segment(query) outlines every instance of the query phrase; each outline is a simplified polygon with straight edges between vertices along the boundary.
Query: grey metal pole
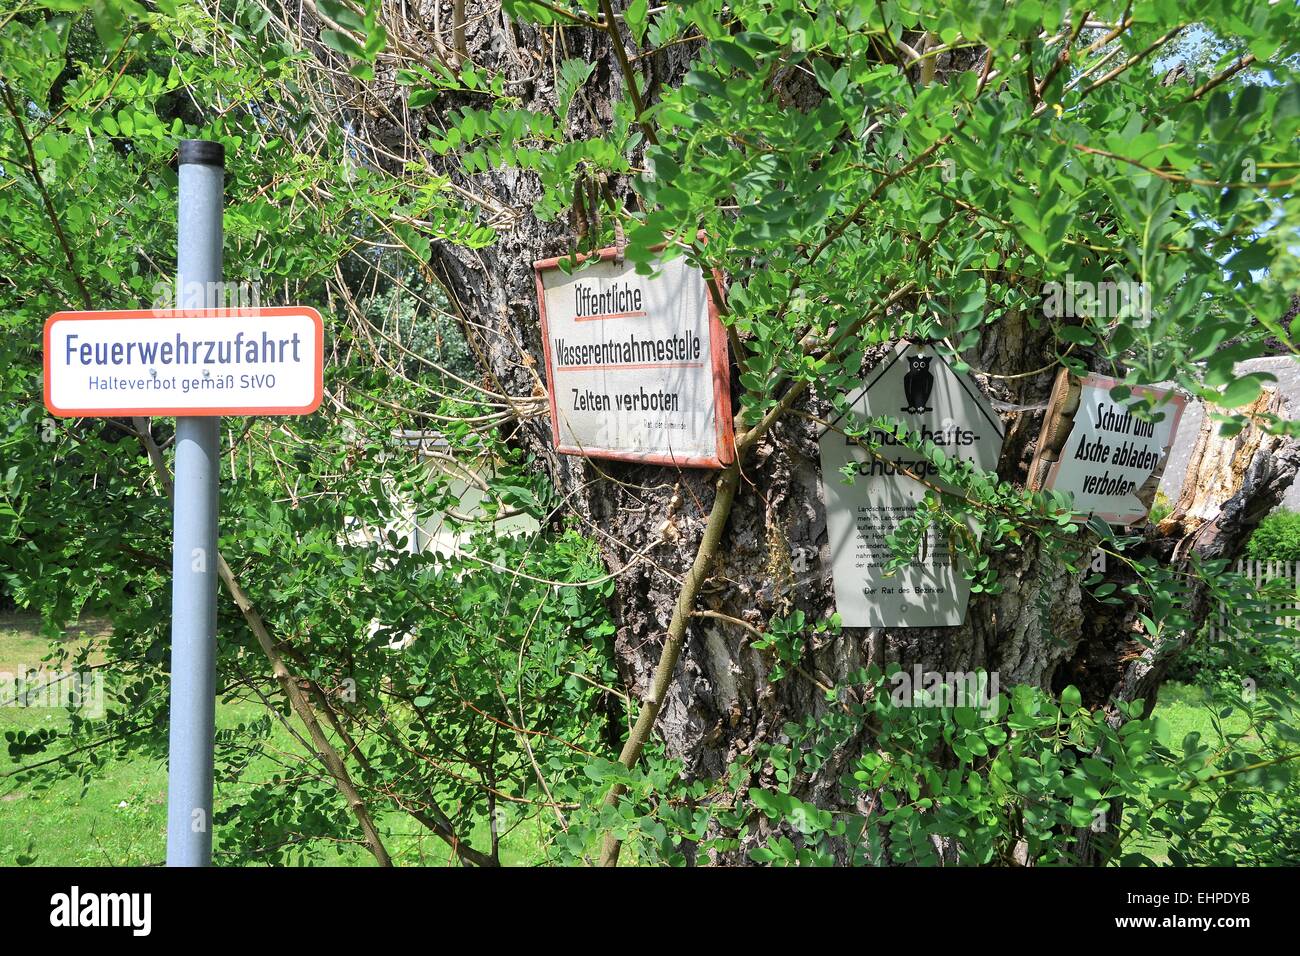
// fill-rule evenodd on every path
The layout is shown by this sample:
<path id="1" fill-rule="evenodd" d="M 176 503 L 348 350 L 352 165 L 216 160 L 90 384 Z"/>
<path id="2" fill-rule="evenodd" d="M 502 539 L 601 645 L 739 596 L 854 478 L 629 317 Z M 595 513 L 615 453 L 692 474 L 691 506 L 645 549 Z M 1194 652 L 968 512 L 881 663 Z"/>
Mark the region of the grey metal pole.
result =
<path id="1" fill-rule="evenodd" d="M 218 494 L 220 461 L 219 420 L 218 416 L 177 418 L 173 518 L 172 655 L 168 787 L 167 866 L 207 866 L 211 860 L 215 699 L 215 633 L 216 629 Z M 224 149 L 220 143 L 198 140 L 181 141 L 179 154 L 178 275 L 177 303 L 181 308 L 215 307 L 217 283 L 222 280 Z"/>

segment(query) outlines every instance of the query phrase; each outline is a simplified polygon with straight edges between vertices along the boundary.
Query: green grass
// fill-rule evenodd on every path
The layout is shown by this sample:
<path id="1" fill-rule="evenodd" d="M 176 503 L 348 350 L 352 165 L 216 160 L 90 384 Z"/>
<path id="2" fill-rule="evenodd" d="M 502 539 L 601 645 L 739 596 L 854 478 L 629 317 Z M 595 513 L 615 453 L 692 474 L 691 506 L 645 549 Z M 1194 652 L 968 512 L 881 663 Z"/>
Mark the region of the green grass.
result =
<path id="1" fill-rule="evenodd" d="M 1217 740 L 1217 734 L 1213 721 L 1214 712 L 1207 694 L 1202 687 L 1177 683 L 1166 683 L 1160 690 L 1155 713 L 1170 725 L 1170 741 L 1178 745 L 1189 733 L 1198 732 L 1206 740 Z M 1249 725 L 1246 715 L 1238 710 L 1221 722 L 1225 732 L 1236 733 L 1245 731 Z"/>
<path id="2" fill-rule="evenodd" d="M 166 798 L 166 766 L 164 760 L 141 754 L 112 761 L 88 783 L 63 778 L 44 788 L 2 776 L 17 765 L 0 744 L 0 865 L 12 865 L 22 857 L 46 866 L 159 865 L 165 858 Z M 377 819 L 386 847 L 400 865 L 450 865 L 449 848 L 403 812 L 393 812 Z M 16 673 L 22 668 L 38 668 L 53 644 L 32 615 L 0 614 L 0 672 Z M 537 824 L 527 820 L 502 838 L 501 859 L 505 865 L 526 865 L 544 860 Z M 257 784 L 284 768 L 271 756 L 256 757 L 239 783 L 218 782 L 213 802 L 216 811 L 244 797 Z M 57 709 L 0 706 L 0 731 L 67 727 L 67 714 Z M 260 701 L 237 700 L 217 703 L 217 726 L 227 728 L 265 713 Z M 326 865 L 374 866 L 374 859 L 363 847 L 345 844 L 327 850 Z M 272 751 L 302 753 L 301 746 L 278 721 L 267 746 Z M 107 632 L 100 623 L 92 621 L 54 641 L 89 641 Z M 469 836 L 472 845 L 483 849 L 488 843 L 486 828 Z M 214 833 L 214 853 L 220 853 L 222 833 L 219 826 Z"/>
<path id="3" fill-rule="evenodd" d="M 0 745 L 0 866 L 32 853 L 40 865 L 157 865 L 165 858 L 166 762 L 141 754 L 113 761 L 87 784 L 65 778 L 42 790 L 27 784 L 17 787 L 2 775 L 16 765 Z M 1156 712 L 1171 728 L 1170 740 L 1176 743 L 1195 730 L 1208 739 L 1216 739 L 1211 710 L 1201 687 L 1167 683 L 1161 690 Z M 400 811 L 377 820 L 389 852 L 403 865 L 449 865 L 449 848 Z M 0 671 L 16 672 L 23 667 L 38 667 L 52 645 L 33 616 L 0 615 Z M 546 860 L 538 821 L 525 821 L 502 839 L 501 857 L 506 865 L 530 865 Z M 243 798 L 256 783 L 283 769 L 272 756 L 257 757 L 239 783 L 219 782 L 214 800 L 217 810 Z M 0 731 L 66 727 L 67 717 L 61 710 L 0 707 Z M 230 727 L 261 715 L 265 709 L 259 701 L 239 700 L 217 704 L 217 727 Z M 363 847 L 343 844 L 328 851 L 325 862 L 332 865 L 373 866 L 374 860 Z M 268 743 L 269 750 L 300 754 L 301 746 L 279 722 Z M 83 642 L 107 634 L 103 625 L 92 620 L 54 642 Z M 1238 713 L 1226 722 L 1229 731 L 1243 730 L 1246 718 Z M 1164 846 L 1152 838 L 1143 847 L 1163 860 Z M 487 832 L 475 832 L 469 838 L 477 848 L 487 845 Z M 220 852 L 222 832 L 217 827 L 213 845 Z"/>
<path id="4" fill-rule="evenodd" d="M 1206 690 L 1200 686 L 1171 682 L 1161 685 L 1154 714 L 1169 725 L 1169 743 L 1177 749 L 1189 733 L 1199 733 L 1203 740 L 1214 742 L 1220 738 L 1214 722 L 1214 710 Z M 1167 841 L 1155 834 L 1135 834 L 1128 849 L 1145 852 L 1160 864 L 1168 864 Z M 1225 733 L 1240 733 L 1248 729 L 1249 722 L 1245 714 L 1238 711 L 1233 713 L 1221 722 L 1220 726 Z M 1193 791 L 1193 799 L 1207 799 Z"/>

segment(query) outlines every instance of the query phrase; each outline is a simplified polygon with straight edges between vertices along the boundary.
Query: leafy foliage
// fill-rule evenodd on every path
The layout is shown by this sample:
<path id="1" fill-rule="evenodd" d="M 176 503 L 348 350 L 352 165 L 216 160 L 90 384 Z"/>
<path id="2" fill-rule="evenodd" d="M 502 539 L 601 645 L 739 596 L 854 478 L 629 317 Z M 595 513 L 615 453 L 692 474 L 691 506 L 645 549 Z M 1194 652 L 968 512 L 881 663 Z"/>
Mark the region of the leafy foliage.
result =
<path id="1" fill-rule="evenodd" d="M 573 120 L 602 74 L 568 54 L 555 59 L 553 101 L 525 102 L 518 83 L 454 50 L 415 59 L 388 32 L 379 0 L 320 0 L 313 36 L 263 2 L 22 1 L 0 21 L 0 397 L 0 577 L 16 603 L 40 609 L 54 632 L 89 607 L 110 617 L 111 705 L 103 721 L 73 715 L 64 731 L 9 735 L 9 753 L 31 763 L 14 781 L 94 773 L 124 752 L 162 757 L 166 719 L 167 495 L 146 449 L 171 450 L 168 422 L 48 421 L 41 408 L 39 330 L 46 315 L 69 305 L 147 306 L 172 278 L 176 138 L 214 138 L 228 145 L 227 274 L 278 301 L 328 305 L 327 410 L 304 420 L 226 422 L 222 548 L 373 807 L 434 831 L 471 862 L 493 862 L 501 832 L 535 821 L 557 861 L 590 861 L 604 836 L 628 840 L 639 861 L 680 865 L 744 851 L 760 863 L 1032 863 L 1157 861 L 1143 840 L 1163 840 L 1174 863 L 1293 860 L 1295 721 L 1292 673 L 1278 665 L 1252 699 L 1223 698 L 1219 714 L 1244 713 L 1251 730 L 1175 742 L 1137 700 L 1083 703 L 1080 691 L 1014 687 L 978 708 L 887 692 L 898 672 L 867 670 L 831 687 L 809 667 L 812 649 L 838 622 L 791 613 L 750 627 L 776 681 L 813 681 L 813 711 L 753 747 L 717 780 L 683 779 L 683 765 L 654 750 L 635 767 L 610 760 L 626 721 L 605 606 L 613 587 L 589 528 L 512 439 L 541 403 L 497 383 L 429 262 L 435 243 L 473 256 L 526 211 L 546 223 L 570 216 L 575 250 L 626 237 L 626 257 L 647 272 L 663 244 L 729 279 L 725 315 L 738 371 L 740 420 L 756 439 L 807 396 L 837 412 L 872 355 L 899 339 L 930 342 L 959 370 L 978 372 L 988 344 L 1041 347 L 1055 368 L 1108 371 L 1122 382 L 1111 396 L 1146 418 L 1163 414 L 1133 388 L 1170 381 L 1211 405 L 1225 435 L 1251 426 L 1297 435 L 1296 423 L 1250 411 L 1267 377 L 1235 375 L 1236 363 L 1278 348 L 1299 356 L 1295 318 L 1300 39 L 1290 5 L 1224 0 L 1190 16 L 1175 3 L 987 2 L 696 0 L 663 6 L 580 2 L 506 0 L 505 15 L 558 31 L 595 30 L 617 45 L 622 82 L 598 128 Z M 889 542 L 901 566 L 932 532 L 948 538 L 977 594 L 1000 595 L 999 556 L 1021 552 L 1074 577 L 1098 607 L 1131 610 L 1133 652 L 1159 662 L 1196 641 L 1202 595 L 1229 608 L 1234 634 L 1277 649 L 1295 638 L 1275 599 L 1211 561 L 1169 566 L 1142 539 L 1075 512 L 1071 502 L 965 466 L 890 418 L 845 429 L 867 448 L 883 433 L 913 447 L 934 471 L 932 492 Z M 332 841 L 358 841 L 358 825 L 307 742 L 245 801 L 220 808 L 229 862 L 317 860 Z M 266 715 L 222 734 L 220 774 L 239 779 L 287 709 L 245 615 L 222 603 L 220 691 L 266 701 Z M 422 110 L 429 123 L 398 146 L 366 139 L 339 101 L 392 119 Z M 1140 287 L 1137 300 L 1094 299 L 1068 316 L 1043 307 L 1051 282 Z M 680 85 L 654 86 L 631 64 L 685 46 L 693 61 Z M 531 209 L 503 208 L 474 190 L 482 180 L 509 175 Z M 453 544 L 441 551 L 415 547 L 416 527 L 442 521 Z M 1097 547 L 1116 565 L 1107 574 L 1087 571 L 1082 555 Z M 488 850 L 468 849 L 462 835 L 487 828 Z M 827 768 L 831 753 L 852 750 L 848 773 Z"/>
<path id="2" fill-rule="evenodd" d="M 168 296 L 175 253 L 176 175 L 171 164 L 177 138 L 213 138 L 227 145 L 226 278 L 267 305 L 288 302 L 328 303 L 326 391 L 333 411 L 303 419 L 229 420 L 224 435 L 221 550 L 331 730 L 387 834 L 409 830 L 412 818 L 454 844 L 461 833 L 492 832 L 483 860 L 495 860 L 498 839 L 534 816 L 555 822 L 547 789 L 571 778 L 605 739 L 613 671 L 603 602 L 610 585 L 591 544 L 559 517 L 553 491 L 533 463 L 504 444 L 497 427 L 509 418 L 487 406 L 473 354 L 426 262 L 430 241 L 455 241 L 474 249 L 494 233 L 447 195 L 445 179 L 417 174 L 395 189 L 378 170 L 358 164 L 336 123 L 322 142 L 302 135 L 317 108 L 297 81 L 300 58 L 292 44 L 269 37 L 264 9 L 245 5 L 218 22 L 191 5 L 150 11 L 133 4 L 102 4 L 113 29 L 93 31 L 75 3 L 64 17 L 19 10 L 0 28 L 0 68 L 7 111 L 0 120 L 0 209 L 6 225 L 0 256 L 6 291 L 0 322 L 0 385 L 5 409 L 0 432 L 0 574 L 14 602 L 41 611 L 52 634 L 89 611 L 111 620 L 111 635 L 63 665 L 81 667 L 92 653 L 110 660 L 108 713 L 100 720 L 76 713 L 62 730 L 8 731 L 5 746 L 25 767 L 4 785 L 36 786 L 55 775 L 93 776 L 110 761 L 131 754 L 162 760 L 166 751 L 170 503 L 144 449 L 152 439 L 170 459 L 171 423 L 50 419 L 41 408 L 40 331 L 45 315 L 70 306 L 145 307 Z M 269 731 L 288 711 L 245 616 L 223 600 L 219 620 L 219 686 L 222 697 L 265 701 L 267 716 L 221 732 L 218 779 L 247 781 L 254 756 L 273 757 L 283 769 L 239 802 L 218 805 L 224 863 L 320 861 L 338 841 L 359 841 L 356 822 L 305 734 L 298 754 L 277 753 Z M 345 30 L 374 21 L 379 4 L 363 16 L 344 4 L 327 4 Z"/>
<path id="3" fill-rule="evenodd" d="M 1270 514 L 1261 521 L 1252 534 L 1246 545 L 1246 552 L 1249 557 L 1260 560 L 1283 561 L 1300 561 L 1300 512 L 1281 510 Z"/>

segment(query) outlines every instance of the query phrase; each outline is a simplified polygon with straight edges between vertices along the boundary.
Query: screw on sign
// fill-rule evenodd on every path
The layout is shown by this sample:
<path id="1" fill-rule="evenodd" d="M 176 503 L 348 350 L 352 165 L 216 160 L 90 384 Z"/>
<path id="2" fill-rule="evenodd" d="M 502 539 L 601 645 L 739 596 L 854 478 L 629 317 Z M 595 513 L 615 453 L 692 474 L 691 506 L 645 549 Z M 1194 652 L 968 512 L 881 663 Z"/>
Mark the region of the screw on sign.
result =
<path id="1" fill-rule="evenodd" d="M 220 143 L 187 139 L 179 148 L 177 309 L 61 312 L 50 317 L 44 328 L 44 400 L 50 414 L 63 417 L 176 416 L 173 517 L 171 706 L 169 734 L 167 865 L 198 866 L 210 864 L 215 718 L 215 652 L 220 415 L 310 415 L 322 399 L 323 323 L 316 309 L 295 306 L 258 309 L 211 309 L 222 277 L 224 150 Z"/>

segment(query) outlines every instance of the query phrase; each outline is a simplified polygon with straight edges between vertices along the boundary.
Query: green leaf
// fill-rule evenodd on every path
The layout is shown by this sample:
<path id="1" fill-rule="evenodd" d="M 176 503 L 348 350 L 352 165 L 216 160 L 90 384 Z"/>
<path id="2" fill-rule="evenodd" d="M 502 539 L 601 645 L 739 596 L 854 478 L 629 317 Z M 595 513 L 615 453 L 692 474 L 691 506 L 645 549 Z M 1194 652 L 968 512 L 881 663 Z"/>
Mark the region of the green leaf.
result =
<path id="1" fill-rule="evenodd" d="M 363 31 L 365 26 L 361 15 L 348 5 L 338 0 L 315 0 L 317 7 L 328 18 L 347 30 Z"/>
<path id="2" fill-rule="evenodd" d="M 1241 377 L 1230 383 L 1225 387 L 1217 400 L 1218 404 L 1228 408 L 1237 408 L 1254 402 L 1262 392 L 1262 382 L 1268 380 L 1276 380 L 1273 376 L 1266 373 L 1253 373 Z"/>
<path id="3" fill-rule="evenodd" d="M 327 46 L 336 52 L 349 57 L 365 60 L 366 56 L 365 50 L 349 35 L 332 30 L 324 30 L 321 34 L 321 41 Z"/>
<path id="4" fill-rule="evenodd" d="M 1091 330 L 1076 326 L 1065 326 L 1057 329 L 1057 337 L 1069 343 L 1080 345 L 1092 345 L 1097 340 Z"/>
<path id="5" fill-rule="evenodd" d="M 710 48 L 722 62 L 747 75 L 754 75 L 758 70 L 757 63 L 747 50 L 733 42 L 729 41 L 711 43 Z"/>
<path id="6" fill-rule="evenodd" d="M 116 50 L 123 43 L 126 21 L 117 3 L 110 0 L 95 0 L 93 8 L 93 20 L 96 34 L 105 47 L 111 50 Z"/>
<path id="7" fill-rule="evenodd" d="M 648 25 L 648 16 L 649 4 L 648 0 L 632 0 L 624 12 L 624 19 L 635 43 L 639 45 L 643 42 Z"/>
<path id="8" fill-rule="evenodd" d="M 413 90 L 408 97 L 408 107 L 413 110 L 423 108 L 436 100 L 440 92 L 439 90 L 428 87 Z"/>
<path id="9" fill-rule="evenodd" d="M 377 23 L 367 32 L 364 47 L 364 58 L 371 61 L 385 48 L 387 41 L 387 35 L 385 27 Z"/>
<path id="10" fill-rule="evenodd" d="M 587 81 L 595 70 L 595 63 L 572 58 L 563 61 L 558 69 L 555 88 L 559 115 L 561 119 L 567 118 L 571 102 L 576 93 Z"/>

